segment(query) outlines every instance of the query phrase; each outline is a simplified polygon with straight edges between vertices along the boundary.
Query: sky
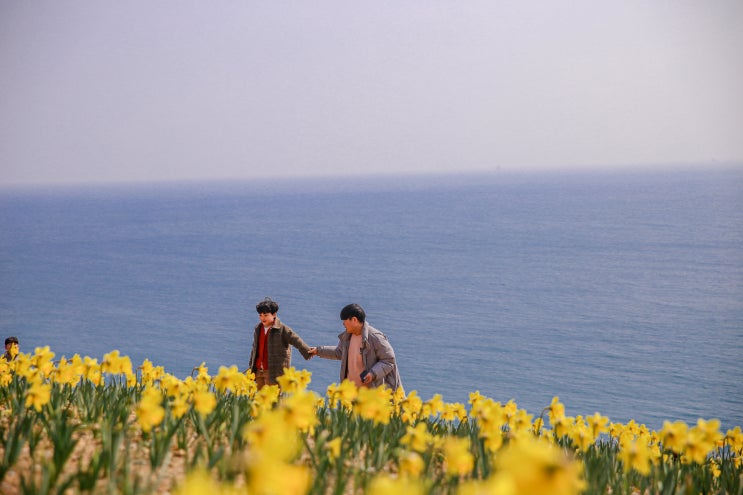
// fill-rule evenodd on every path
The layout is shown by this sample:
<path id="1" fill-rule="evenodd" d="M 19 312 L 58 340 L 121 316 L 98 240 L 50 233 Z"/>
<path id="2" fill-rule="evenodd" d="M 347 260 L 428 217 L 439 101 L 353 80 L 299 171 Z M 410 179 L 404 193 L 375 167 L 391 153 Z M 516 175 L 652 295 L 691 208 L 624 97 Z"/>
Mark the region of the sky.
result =
<path id="1" fill-rule="evenodd" d="M 726 165 L 743 166 L 743 3 L 739 0 L 586 0 L 564 1 L 500 0 L 446 1 L 327 1 L 77 0 L 0 0 L 0 185 L 216 180 L 543 170 Z"/>

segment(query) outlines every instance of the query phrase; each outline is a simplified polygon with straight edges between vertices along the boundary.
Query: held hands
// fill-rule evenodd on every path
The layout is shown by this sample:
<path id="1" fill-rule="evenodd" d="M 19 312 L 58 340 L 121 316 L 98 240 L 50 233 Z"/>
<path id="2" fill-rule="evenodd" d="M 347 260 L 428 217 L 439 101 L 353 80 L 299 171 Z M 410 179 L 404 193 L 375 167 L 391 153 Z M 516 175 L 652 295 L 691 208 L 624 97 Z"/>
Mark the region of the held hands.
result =
<path id="1" fill-rule="evenodd" d="M 318 354 L 317 347 L 310 347 L 309 349 L 309 353 L 310 359 Z"/>

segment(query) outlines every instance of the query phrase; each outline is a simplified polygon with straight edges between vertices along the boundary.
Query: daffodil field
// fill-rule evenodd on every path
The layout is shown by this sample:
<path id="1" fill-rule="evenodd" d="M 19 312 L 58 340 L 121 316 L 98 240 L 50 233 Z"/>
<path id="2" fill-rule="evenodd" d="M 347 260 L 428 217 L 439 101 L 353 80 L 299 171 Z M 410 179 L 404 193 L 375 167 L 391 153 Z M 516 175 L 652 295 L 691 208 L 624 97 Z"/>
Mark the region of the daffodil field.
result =
<path id="1" fill-rule="evenodd" d="M 99 360 L 77 355 L 57 360 L 49 348 L 37 348 L 33 354 L 20 353 L 10 362 L 0 357 L 0 492 L 4 494 L 304 494 L 524 494 L 743 494 L 743 435 L 740 426 L 722 433 L 719 421 L 699 419 L 695 425 L 667 421 L 659 432 L 636 423 L 618 424 L 599 414 L 570 417 L 557 397 L 541 411 L 531 414 L 512 401 L 502 404 L 473 391 L 467 404 L 444 402 L 438 394 L 425 401 L 414 391 L 393 393 L 387 389 L 358 389 L 349 381 L 329 386 L 324 397 L 307 389 L 312 375 L 306 370 L 286 369 L 279 385 L 257 390 L 253 375 L 222 366 L 214 376 L 202 363 L 190 376 L 180 380 L 147 360 L 136 368 L 115 350 Z"/>

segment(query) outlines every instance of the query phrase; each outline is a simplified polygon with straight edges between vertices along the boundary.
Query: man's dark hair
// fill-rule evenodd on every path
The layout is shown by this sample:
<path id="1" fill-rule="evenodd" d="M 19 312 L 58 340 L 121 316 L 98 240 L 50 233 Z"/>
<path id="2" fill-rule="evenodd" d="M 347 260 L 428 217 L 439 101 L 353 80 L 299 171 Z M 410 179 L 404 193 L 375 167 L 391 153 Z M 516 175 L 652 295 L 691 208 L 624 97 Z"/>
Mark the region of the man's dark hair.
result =
<path id="1" fill-rule="evenodd" d="M 365 323 L 365 313 L 363 309 L 360 305 L 354 303 L 346 306 L 341 310 L 340 315 L 340 320 L 346 320 L 355 316 L 361 323 Z"/>
<path id="2" fill-rule="evenodd" d="M 256 309 L 257 313 L 269 313 L 274 314 L 278 312 L 279 308 L 278 304 L 270 298 L 266 297 L 265 299 L 256 304 Z"/>
<path id="3" fill-rule="evenodd" d="M 19 343 L 18 338 L 14 336 L 10 336 L 5 339 L 5 345 L 7 345 L 13 343 L 17 344 Z"/>

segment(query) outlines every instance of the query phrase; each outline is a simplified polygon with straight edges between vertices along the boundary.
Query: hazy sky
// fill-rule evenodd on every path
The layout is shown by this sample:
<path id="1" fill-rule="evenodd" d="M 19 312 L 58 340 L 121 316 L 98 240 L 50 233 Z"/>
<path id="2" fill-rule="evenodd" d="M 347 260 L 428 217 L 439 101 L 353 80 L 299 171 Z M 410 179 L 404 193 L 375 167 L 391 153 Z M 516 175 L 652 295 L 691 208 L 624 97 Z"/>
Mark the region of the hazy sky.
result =
<path id="1" fill-rule="evenodd" d="M 739 0 L 503 1 L 204 1 L 0 0 L 0 184 L 311 176 L 349 174 L 550 169 L 562 167 L 657 166 L 743 162 L 743 2 Z"/>

